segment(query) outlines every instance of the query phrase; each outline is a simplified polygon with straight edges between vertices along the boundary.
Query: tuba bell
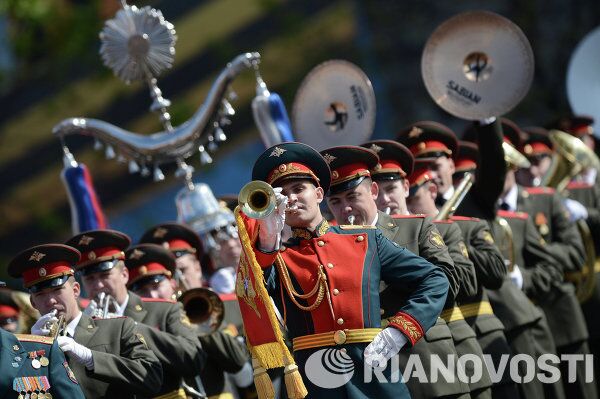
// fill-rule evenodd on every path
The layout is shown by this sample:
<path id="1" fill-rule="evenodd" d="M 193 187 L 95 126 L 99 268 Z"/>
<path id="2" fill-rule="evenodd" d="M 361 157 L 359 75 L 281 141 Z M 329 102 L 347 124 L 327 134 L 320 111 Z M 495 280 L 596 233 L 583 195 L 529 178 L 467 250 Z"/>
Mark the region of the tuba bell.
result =
<path id="1" fill-rule="evenodd" d="M 238 197 L 238 201 L 242 211 L 244 214 L 253 219 L 263 219 L 267 217 L 275 210 L 277 203 L 275 193 L 271 185 L 265 182 L 257 180 L 255 180 L 248 183 L 241 189 Z"/>
<path id="2" fill-rule="evenodd" d="M 555 149 L 549 170 L 542 180 L 541 185 L 555 188 L 559 193 L 563 193 L 571 179 L 588 168 L 600 169 L 600 161 L 594 152 L 579 139 L 567 133 L 557 130 L 550 130 L 550 137 Z M 594 242 L 588 225 L 585 221 L 580 219 L 576 223 L 583 242 L 586 255 L 583 270 L 579 273 L 567 273 L 564 278 L 575 285 L 577 297 L 581 304 L 590 298 L 595 288 L 595 281 L 594 265 L 596 257 Z"/>

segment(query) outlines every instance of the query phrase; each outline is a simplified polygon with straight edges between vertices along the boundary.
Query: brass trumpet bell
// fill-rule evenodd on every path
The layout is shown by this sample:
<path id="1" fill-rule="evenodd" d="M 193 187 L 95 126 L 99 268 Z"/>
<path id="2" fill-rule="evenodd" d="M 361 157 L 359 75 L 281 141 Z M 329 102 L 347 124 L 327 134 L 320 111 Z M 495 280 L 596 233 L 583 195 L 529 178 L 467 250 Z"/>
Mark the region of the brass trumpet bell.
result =
<path id="1" fill-rule="evenodd" d="M 241 190 L 238 197 L 238 201 L 242 211 L 244 214 L 253 219 L 263 219 L 269 216 L 275 209 L 277 204 L 274 189 L 267 183 L 259 180 L 255 180 L 246 184 Z"/>
<path id="2" fill-rule="evenodd" d="M 184 310 L 190 321 L 196 328 L 201 335 L 207 335 L 216 331 L 220 326 L 224 317 L 224 306 L 222 301 L 218 295 L 210 289 L 206 288 L 194 288 L 184 292 L 179 299 L 183 306 Z"/>
<path id="3" fill-rule="evenodd" d="M 541 182 L 543 186 L 553 187 L 560 192 L 564 191 L 570 180 L 584 170 L 590 168 L 600 169 L 600 161 L 594 152 L 584 143 L 580 139 L 569 134 L 558 130 L 550 130 L 549 137 L 553 144 L 557 154 L 553 157 L 551 166 Z"/>
<path id="4" fill-rule="evenodd" d="M 522 168 L 529 168 L 531 165 L 527 158 L 523 155 L 513 146 L 507 142 L 503 142 L 502 146 L 504 153 L 504 158 L 508 168 L 513 168 L 511 167 Z"/>

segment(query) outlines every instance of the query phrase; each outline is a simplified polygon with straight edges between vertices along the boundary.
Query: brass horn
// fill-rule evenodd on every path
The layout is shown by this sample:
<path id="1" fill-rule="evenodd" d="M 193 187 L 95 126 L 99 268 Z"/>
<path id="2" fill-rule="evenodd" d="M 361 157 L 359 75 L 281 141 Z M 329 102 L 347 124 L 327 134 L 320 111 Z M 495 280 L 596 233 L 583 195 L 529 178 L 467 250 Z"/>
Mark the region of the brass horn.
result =
<path id="1" fill-rule="evenodd" d="M 18 333 L 29 334 L 32 327 L 40 316 L 40 314 L 31 304 L 30 299 L 30 295 L 24 292 L 18 291 L 11 291 L 11 297 L 16 304 L 19 308 L 18 325 Z"/>
<path id="2" fill-rule="evenodd" d="M 600 161 L 594 152 L 579 139 L 567 133 L 557 130 L 550 130 L 550 138 L 554 146 L 555 150 L 549 170 L 542 180 L 542 185 L 555 188 L 560 194 L 564 191 L 571 179 L 589 167 L 600 169 Z M 595 288 L 595 281 L 594 264 L 596 257 L 594 242 L 589 227 L 585 221 L 580 219 L 576 223 L 583 242 L 586 255 L 583 270 L 579 273 L 569 273 L 565 275 L 565 279 L 575 284 L 577 298 L 582 303 L 589 299 Z"/>
<path id="3" fill-rule="evenodd" d="M 507 142 L 503 142 L 502 146 L 504 153 L 504 158 L 508 168 L 516 167 L 519 168 L 529 168 L 531 165 L 527 158 L 523 155 L 513 146 Z"/>
<path id="4" fill-rule="evenodd" d="M 267 183 L 259 180 L 255 180 L 246 184 L 241 190 L 238 197 L 239 204 L 243 213 L 249 217 L 255 219 L 263 219 L 269 216 L 275 209 L 277 205 L 275 193 L 272 187 Z"/>
<path id="5" fill-rule="evenodd" d="M 224 306 L 222 301 L 218 295 L 212 289 L 200 287 L 191 289 L 184 292 L 178 300 L 182 303 L 184 310 L 190 321 L 196 328 L 201 335 L 208 335 L 216 331 L 222 323 L 224 316 Z"/>
<path id="6" fill-rule="evenodd" d="M 471 188 L 474 182 L 474 177 L 473 173 L 467 172 L 455 190 L 452 196 L 446 202 L 435 217 L 435 220 L 446 220 L 453 216 L 456 210 L 468 192 Z"/>

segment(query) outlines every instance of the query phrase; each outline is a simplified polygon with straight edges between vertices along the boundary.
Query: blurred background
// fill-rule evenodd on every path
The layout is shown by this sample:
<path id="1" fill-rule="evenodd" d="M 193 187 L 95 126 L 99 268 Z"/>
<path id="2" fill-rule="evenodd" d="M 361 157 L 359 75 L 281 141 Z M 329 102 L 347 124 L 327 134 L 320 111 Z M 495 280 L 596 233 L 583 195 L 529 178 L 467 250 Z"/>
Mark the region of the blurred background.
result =
<path id="1" fill-rule="evenodd" d="M 174 126 L 186 121 L 203 101 L 213 80 L 226 63 L 242 52 L 258 51 L 262 54 L 261 73 L 270 90 L 280 94 L 290 112 L 300 81 L 317 63 L 339 57 L 358 64 L 372 80 L 377 100 L 376 138 L 392 138 L 401 127 L 419 119 L 437 120 L 450 126 L 460 135 L 466 124 L 441 110 L 428 95 L 420 75 L 420 57 L 425 42 L 434 29 L 446 19 L 462 11 L 481 9 L 494 11 L 512 20 L 523 29 L 533 48 L 536 63 L 534 84 L 524 101 L 507 116 L 523 125 L 542 125 L 570 111 L 565 86 L 567 64 L 578 42 L 600 23 L 600 3 L 596 0 L 488 0 L 484 1 L 384 0 L 289 0 L 147 0 L 127 3 L 158 8 L 175 27 L 178 36 L 174 66 L 158 78 L 164 96 L 172 101 L 170 109 Z M 112 18 L 120 6 L 117 0 L 0 0 L 0 279 L 6 279 L 5 264 L 21 249 L 44 242 L 61 242 L 70 236 L 71 222 L 67 195 L 60 179 L 62 153 L 59 141 L 52 136 L 51 128 L 64 118 L 82 116 L 101 119 L 135 132 L 148 133 L 163 130 L 156 115 L 148 111 L 151 101 L 145 84 L 125 85 L 104 66 L 98 54 L 100 43 L 98 35 L 106 19 Z M 86 163 L 93 177 L 96 190 L 111 227 L 126 232 L 136 240 L 146 228 L 156 223 L 176 219 L 174 197 L 183 184 L 173 176 L 174 166 L 163 168 L 167 178 L 158 184 L 137 174 L 129 175 L 126 164 L 105 160 L 103 151 L 94 151 L 92 139 L 71 136 L 66 142 L 78 161 Z M 250 103 L 255 93 L 254 73 L 246 71 L 232 83 L 237 97 L 232 103 L 237 112 L 226 132 L 228 140 L 213 156 L 213 164 L 201 167 L 197 156 L 187 160 L 197 169 L 193 180 L 208 183 L 217 196 L 236 193 L 250 178 L 251 165 L 264 148 L 252 119 Z"/>

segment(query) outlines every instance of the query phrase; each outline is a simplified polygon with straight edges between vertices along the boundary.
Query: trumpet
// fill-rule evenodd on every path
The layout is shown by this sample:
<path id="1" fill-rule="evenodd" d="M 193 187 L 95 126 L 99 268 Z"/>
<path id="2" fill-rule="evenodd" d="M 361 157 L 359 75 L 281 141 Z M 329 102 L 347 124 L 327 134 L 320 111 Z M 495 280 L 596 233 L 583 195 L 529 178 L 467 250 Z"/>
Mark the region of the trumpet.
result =
<path id="1" fill-rule="evenodd" d="M 218 295 L 211 289 L 202 287 L 194 288 L 190 288 L 185 278 L 178 269 L 175 274 L 175 278 L 178 283 L 178 287 L 176 295 L 176 299 L 181 302 L 185 313 L 200 335 L 208 335 L 216 331 L 220 326 L 224 318 L 224 304 Z"/>
<path id="2" fill-rule="evenodd" d="M 255 180 L 246 184 L 240 191 L 237 199 L 243 213 L 247 216 L 253 219 L 265 219 L 274 212 L 277 207 L 277 198 L 273 187 L 267 183 L 259 180 Z M 299 208 L 295 205 L 286 204 L 286 212 L 294 211 Z"/>
<path id="3" fill-rule="evenodd" d="M 96 318 L 111 318 L 116 317 L 115 310 L 118 309 L 119 305 L 115 298 L 108 294 L 102 292 L 97 295 L 97 297 L 91 300 L 89 304 L 85 309 L 83 313 L 91 317 Z"/>
<path id="4" fill-rule="evenodd" d="M 50 331 L 49 336 L 54 340 L 61 334 L 66 336 L 66 327 L 67 323 L 64 315 L 60 315 L 57 321 L 50 321 L 46 322 L 44 328 Z"/>

